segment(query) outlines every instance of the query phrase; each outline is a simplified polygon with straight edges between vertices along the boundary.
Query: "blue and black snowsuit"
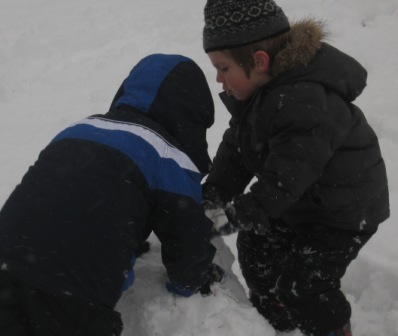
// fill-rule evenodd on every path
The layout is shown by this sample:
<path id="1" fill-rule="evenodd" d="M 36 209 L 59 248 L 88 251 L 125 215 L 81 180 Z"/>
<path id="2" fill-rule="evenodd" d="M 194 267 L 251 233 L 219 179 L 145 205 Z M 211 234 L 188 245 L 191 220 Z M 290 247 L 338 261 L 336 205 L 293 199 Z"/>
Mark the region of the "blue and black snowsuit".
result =
<path id="1" fill-rule="evenodd" d="M 199 287 L 204 283 L 216 249 L 210 243 L 212 224 L 205 216 L 201 204 L 201 179 L 210 170 L 211 162 L 207 152 L 206 131 L 214 122 L 214 106 L 206 80 L 200 68 L 191 60 L 182 56 L 156 54 L 141 60 L 123 83 L 113 101 L 109 112 L 104 115 L 94 115 L 75 123 L 58 134 L 41 153 L 37 161 L 28 171 L 4 205 L 0 213 L 0 247 L 1 277 L 11 274 L 14 279 L 58 298 L 64 297 L 104 308 L 113 308 L 121 295 L 123 286 L 133 280 L 132 265 L 135 251 L 153 231 L 162 243 L 162 258 L 171 282 L 191 288 Z"/>

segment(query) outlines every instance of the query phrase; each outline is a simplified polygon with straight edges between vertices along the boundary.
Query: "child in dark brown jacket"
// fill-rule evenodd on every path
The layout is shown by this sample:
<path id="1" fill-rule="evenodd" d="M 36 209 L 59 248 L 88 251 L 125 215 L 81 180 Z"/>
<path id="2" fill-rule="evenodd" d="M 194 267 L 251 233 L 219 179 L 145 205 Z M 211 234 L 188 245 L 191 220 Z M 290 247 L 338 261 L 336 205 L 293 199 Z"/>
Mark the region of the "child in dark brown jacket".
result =
<path id="1" fill-rule="evenodd" d="M 250 299 L 254 305 L 276 330 L 287 331 L 298 328 L 306 335 L 322 336 L 351 335 L 350 319 L 351 308 L 340 288 L 340 281 L 350 263 L 377 230 L 379 224 L 389 218 L 389 198 L 385 164 L 381 155 L 377 137 L 362 112 L 353 102 L 366 86 L 367 72 L 357 61 L 323 41 L 325 33 L 323 25 L 315 20 L 308 19 L 291 24 L 280 7 L 273 0 L 208 0 L 205 10 L 204 48 L 217 72 L 217 81 L 222 84 L 224 92 L 220 96 L 232 117 L 214 160 L 214 167 L 203 187 L 206 208 L 219 212 L 223 208 L 228 219 L 216 227 L 222 232 L 239 230 L 237 245 L 241 269 L 250 291 Z M 254 183 L 246 189 L 254 177 Z"/>

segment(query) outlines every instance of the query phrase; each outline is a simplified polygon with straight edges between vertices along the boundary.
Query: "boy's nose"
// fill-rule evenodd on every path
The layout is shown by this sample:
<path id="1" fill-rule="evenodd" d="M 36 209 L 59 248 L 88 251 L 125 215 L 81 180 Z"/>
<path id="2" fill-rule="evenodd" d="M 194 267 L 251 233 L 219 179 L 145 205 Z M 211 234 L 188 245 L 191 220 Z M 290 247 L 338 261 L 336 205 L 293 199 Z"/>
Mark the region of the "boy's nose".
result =
<path id="1" fill-rule="evenodd" d="M 221 73 L 217 73 L 216 77 L 216 81 L 219 83 L 223 83 L 223 79 L 221 75 L 219 74 Z"/>

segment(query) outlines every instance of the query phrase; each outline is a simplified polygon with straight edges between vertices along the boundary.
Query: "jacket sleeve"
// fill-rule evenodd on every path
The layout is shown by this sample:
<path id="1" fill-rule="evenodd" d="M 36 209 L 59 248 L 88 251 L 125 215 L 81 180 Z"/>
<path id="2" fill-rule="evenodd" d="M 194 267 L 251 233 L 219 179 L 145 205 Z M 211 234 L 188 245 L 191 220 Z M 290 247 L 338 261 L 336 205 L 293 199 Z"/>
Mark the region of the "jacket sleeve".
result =
<path id="1" fill-rule="evenodd" d="M 272 217 L 279 217 L 292 205 L 300 199 L 304 192 L 320 178 L 326 166 L 338 147 L 345 141 L 349 132 L 350 118 L 349 110 L 342 119 L 336 119 L 333 114 L 321 109 L 318 104 L 302 103 L 293 100 L 286 103 L 277 114 L 270 126 L 269 148 L 270 152 L 264 164 L 264 170 L 257 182 L 251 186 L 251 193 L 246 197 L 254 197 L 263 207 L 268 215 Z"/>
<path id="2" fill-rule="evenodd" d="M 252 179 L 254 175 L 248 171 L 242 162 L 237 135 L 237 122 L 233 117 L 230 121 L 230 126 L 225 132 L 214 159 L 213 168 L 206 180 L 206 184 L 215 186 L 219 191 L 224 201 L 229 202 L 235 195 L 243 193 L 245 189 Z"/>
<path id="3" fill-rule="evenodd" d="M 210 241 L 212 237 L 212 222 L 206 217 L 200 204 L 192 198 L 176 194 L 169 193 L 162 191 L 157 191 L 158 205 L 153 220 L 153 229 L 161 243 L 162 260 L 167 270 L 168 276 L 171 282 L 187 287 L 200 287 L 206 281 L 215 253 L 215 248 Z"/>

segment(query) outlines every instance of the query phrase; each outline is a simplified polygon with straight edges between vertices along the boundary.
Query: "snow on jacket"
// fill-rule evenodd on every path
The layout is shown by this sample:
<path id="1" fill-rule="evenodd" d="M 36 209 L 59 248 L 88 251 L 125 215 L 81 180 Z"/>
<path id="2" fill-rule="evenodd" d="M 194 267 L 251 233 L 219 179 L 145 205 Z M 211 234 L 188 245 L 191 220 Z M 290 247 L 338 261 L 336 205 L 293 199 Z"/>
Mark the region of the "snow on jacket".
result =
<path id="1" fill-rule="evenodd" d="M 214 168 L 207 180 L 207 185 L 217 186 L 226 200 L 232 199 L 234 195 L 241 194 L 249 184 L 253 177 L 257 177 L 247 194 L 239 197 L 246 198 L 245 204 L 252 203 L 253 207 L 260 206 L 270 218 L 280 218 L 291 225 L 323 224 L 350 230 L 373 230 L 389 216 L 389 199 L 385 164 L 381 155 L 377 137 L 359 108 L 352 103 L 365 87 L 367 74 L 361 65 L 349 56 L 322 41 L 323 31 L 319 24 L 310 20 L 295 24 L 290 32 L 288 45 L 277 54 L 271 69 L 274 80 L 265 86 L 248 102 L 240 102 L 222 92 L 221 97 L 232 115 L 229 128 L 224 135 L 214 161 Z M 247 212 L 251 209 L 236 209 Z"/>
<path id="2" fill-rule="evenodd" d="M 131 72 L 120 88 L 107 114 L 91 116 L 72 125 L 57 135 L 41 153 L 36 163 L 31 167 L 0 211 L 0 259 L 3 269 L 7 268 L 18 277 L 48 292 L 60 295 L 71 295 L 77 299 L 114 306 L 120 296 L 123 284 L 132 267 L 133 250 L 144 242 L 153 230 L 162 243 L 162 257 L 170 280 L 182 285 L 201 286 L 216 251 L 210 242 L 212 224 L 205 216 L 201 206 L 201 180 L 211 167 L 207 151 L 206 130 L 214 121 L 213 101 L 203 73 L 193 61 L 182 56 L 156 54 L 143 59 Z"/>

